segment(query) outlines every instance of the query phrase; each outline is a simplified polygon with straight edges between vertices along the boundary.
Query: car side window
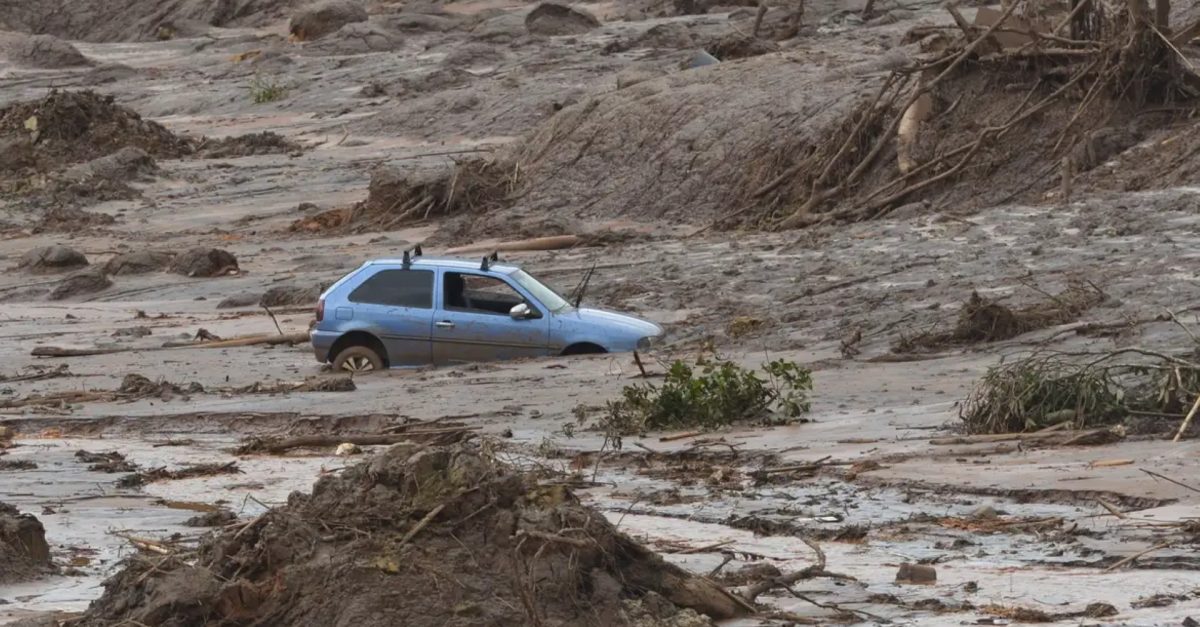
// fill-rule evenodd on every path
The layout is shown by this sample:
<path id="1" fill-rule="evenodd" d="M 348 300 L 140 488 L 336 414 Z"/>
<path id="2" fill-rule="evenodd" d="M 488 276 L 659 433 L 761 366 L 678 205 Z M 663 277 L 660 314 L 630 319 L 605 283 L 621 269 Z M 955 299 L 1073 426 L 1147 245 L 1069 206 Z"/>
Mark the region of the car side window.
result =
<path id="1" fill-rule="evenodd" d="M 443 307 L 448 310 L 508 316 L 511 308 L 526 301 L 508 282 L 492 277 L 467 273 L 447 272 L 443 276 Z"/>
<path id="2" fill-rule="evenodd" d="M 350 301 L 357 303 L 421 309 L 431 309 L 433 304 L 434 272 L 429 270 L 394 269 L 379 271 L 354 289 L 348 297 Z"/>

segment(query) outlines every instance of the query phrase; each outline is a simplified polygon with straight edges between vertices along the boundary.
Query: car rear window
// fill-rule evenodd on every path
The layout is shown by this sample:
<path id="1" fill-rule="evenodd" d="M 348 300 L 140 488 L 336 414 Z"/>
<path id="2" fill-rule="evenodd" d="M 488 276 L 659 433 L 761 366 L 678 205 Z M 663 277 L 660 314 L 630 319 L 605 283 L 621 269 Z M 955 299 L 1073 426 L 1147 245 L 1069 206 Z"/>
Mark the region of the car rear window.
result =
<path id="1" fill-rule="evenodd" d="M 396 269 L 379 271 L 352 291 L 349 297 L 350 302 L 423 309 L 432 309 L 433 295 L 434 272 L 426 270 L 402 270 Z"/>

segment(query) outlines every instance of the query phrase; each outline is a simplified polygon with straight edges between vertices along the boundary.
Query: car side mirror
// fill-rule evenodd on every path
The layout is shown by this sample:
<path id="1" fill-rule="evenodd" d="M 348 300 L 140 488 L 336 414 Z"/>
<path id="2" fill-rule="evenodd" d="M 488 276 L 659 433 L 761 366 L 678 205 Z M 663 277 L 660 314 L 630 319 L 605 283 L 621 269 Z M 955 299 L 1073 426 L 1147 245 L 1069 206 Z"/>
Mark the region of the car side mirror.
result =
<path id="1" fill-rule="evenodd" d="M 529 307 L 526 303 L 519 303 L 511 308 L 509 314 L 512 319 L 517 320 L 523 320 L 529 318 L 531 314 L 531 311 Z"/>

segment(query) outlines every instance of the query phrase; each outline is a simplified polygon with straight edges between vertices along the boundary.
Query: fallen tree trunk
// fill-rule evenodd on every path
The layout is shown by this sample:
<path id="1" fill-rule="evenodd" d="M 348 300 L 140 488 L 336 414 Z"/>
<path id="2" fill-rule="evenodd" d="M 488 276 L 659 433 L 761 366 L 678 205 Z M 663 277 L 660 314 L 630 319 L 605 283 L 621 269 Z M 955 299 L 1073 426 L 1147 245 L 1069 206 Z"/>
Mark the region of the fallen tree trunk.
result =
<path id="1" fill-rule="evenodd" d="M 476 252 L 506 252 L 555 250 L 569 248 L 581 244 L 584 239 L 574 234 L 557 236 L 542 237 L 491 244 L 473 244 L 447 249 L 446 254 L 462 254 Z"/>
<path id="2" fill-rule="evenodd" d="M 207 342 L 195 342 L 167 343 L 159 347 L 139 347 L 103 349 L 77 349 L 48 346 L 35 347 L 31 352 L 31 356 L 53 358 L 103 355 L 127 352 L 150 351 L 195 348 L 226 348 L 259 345 L 301 344 L 309 342 L 309 334 L 307 332 L 282 335 L 263 335 L 247 336 Z"/>
<path id="3" fill-rule="evenodd" d="M 221 348 L 257 345 L 272 345 L 305 343 L 309 342 L 309 334 L 305 332 L 282 335 L 269 335 L 249 336 L 213 341 L 164 345 L 164 348 Z"/>
<path id="4" fill-rule="evenodd" d="M 459 441 L 466 435 L 478 430 L 478 427 L 453 427 L 451 428 L 415 430 L 392 434 L 342 435 L 313 435 L 282 439 L 253 439 L 235 450 L 236 454 L 262 453 L 279 454 L 297 448 L 331 447 L 346 443 L 362 446 L 395 444 L 407 441 L 423 441 L 436 440 L 436 444 L 446 445 Z"/>
<path id="5" fill-rule="evenodd" d="M 135 349 L 125 348 L 103 349 L 75 349 L 50 346 L 40 346 L 35 348 L 30 352 L 31 356 L 40 357 L 66 357 L 89 356 L 102 355 L 125 352 L 128 352 Z"/>
<path id="6" fill-rule="evenodd" d="M 1030 441 L 1041 442 L 1058 440 L 1062 444 L 1088 444 L 1106 440 L 1113 441 L 1124 438 L 1124 430 L 1118 427 L 1111 427 L 1077 431 L 1055 430 L 1046 430 L 1029 433 L 1015 433 L 987 434 L 938 438 L 930 439 L 929 444 L 940 446 L 973 444 L 1009 441 Z"/>

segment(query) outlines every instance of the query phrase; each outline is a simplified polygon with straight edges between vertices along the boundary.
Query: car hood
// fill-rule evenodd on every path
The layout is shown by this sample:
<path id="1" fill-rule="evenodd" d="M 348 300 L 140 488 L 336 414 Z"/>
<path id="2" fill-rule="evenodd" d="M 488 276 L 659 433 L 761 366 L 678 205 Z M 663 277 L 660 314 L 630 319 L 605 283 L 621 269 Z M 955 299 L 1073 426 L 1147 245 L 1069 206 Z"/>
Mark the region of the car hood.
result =
<path id="1" fill-rule="evenodd" d="M 598 309 L 586 308 L 581 308 L 565 313 L 565 317 L 574 317 L 583 323 L 600 325 L 608 327 L 619 327 L 625 330 L 637 332 L 642 336 L 655 336 L 663 334 L 663 329 L 657 324 L 626 314 Z"/>

